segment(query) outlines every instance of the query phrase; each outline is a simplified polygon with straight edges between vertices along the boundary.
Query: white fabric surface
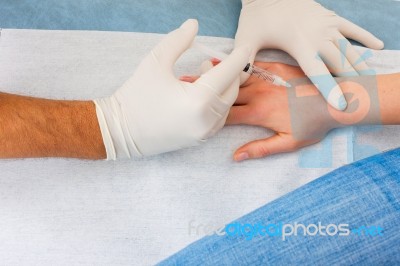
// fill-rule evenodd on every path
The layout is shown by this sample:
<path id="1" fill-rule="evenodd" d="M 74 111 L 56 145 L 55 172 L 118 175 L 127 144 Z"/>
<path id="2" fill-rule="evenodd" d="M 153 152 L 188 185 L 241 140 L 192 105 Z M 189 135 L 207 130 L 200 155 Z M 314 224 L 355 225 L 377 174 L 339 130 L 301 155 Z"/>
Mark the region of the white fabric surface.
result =
<path id="1" fill-rule="evenodd" d="M 153 264 L 179 250 L 202 236 L 188 235 L 188 224 L 192 219 L 197 224 L 222 225 L 251 211 L 285 194 L 346 163 L 348 146 L 346 137 L 340 134 L 334 136 L 334 167 L 321 169 L 306 169 L 298 167 L 299 153 L 280 155 L 264 159 L 237 164 L 231 160 L 234 149 L 250 140 L 265 137 L 267 132 L 263 129 L 243 126 L 226 128 L 214 138 L 202 146 L 159 156 L 129 161 L 108 162 L 104 161 L 95 162 L 64 159 L 0 160 L 0 262 L 6 265 L 144 265 Z M 33 96 L 64 99 L 90 99 L 111 95 L 133 72 L 140 60 L 160 39 L 161 35 L 136 33 L 17 30 L 3 30 L 0 42 L 0 87 L 2 91 Z M 363 134 L 360 142 L 378 145 L 382 150 L 398 146 L 400 140 L 398 128 L 388 127 L 382 131 Z M 376 53 L 369 63 L 383 72 L 400 71 L 400 52 L 383 51 Z M 206 57 L 195 51 L 190 51 L 180 60 L 176 69 L 177 74 L 198 73 L 197 67 Z M 229 39 L 201 37 L 200 42 L 222 51 L 229 52 L 234 42 Z M 285 54 L 272 51 L 261 54 L 261 58 L 294 63 Z"/>

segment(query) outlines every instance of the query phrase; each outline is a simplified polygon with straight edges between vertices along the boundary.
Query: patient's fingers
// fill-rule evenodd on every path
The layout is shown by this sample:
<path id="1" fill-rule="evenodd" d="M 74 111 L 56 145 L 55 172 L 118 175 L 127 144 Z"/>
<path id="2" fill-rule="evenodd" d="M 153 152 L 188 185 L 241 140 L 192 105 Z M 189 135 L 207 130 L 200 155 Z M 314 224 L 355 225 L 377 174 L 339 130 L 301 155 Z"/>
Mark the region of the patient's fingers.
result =
<path id="1" fill-rule="evenodd" d="M 185 82 L 192 83 L 196 81 L 198 78 L 199 80 L 199 76 L 182 76 L 178 79 Z"/>
<path id="2" fill-rule="evenodd" d="M 215 66 L 217 65 L 222 61 L 216 58 L 213 58 L 210 60 L 214 67 Z"/>
<path id="3" fill-rule="evenodd" d="M 192 83 L 199 79 L 201 77 L 199 76 L 184 75 L 179 78 L 179 80 L 186 82 Z M 213 66 L 214 66 L 218 65 L 221 61 L 219 59 L 213 58 L 210 61 Z M 210 68 L 205 69 L 204 65 L 204 61 L 201 67 L 201 70 L 202 74 L 206 73 L 209 69 Z"/>
<path id="4" fill-rule="evenodd" d="M 297 149 L 296 141 L 295 143 L 290 136 L 275 135 L 267 139 L 257 140 L 249 143 L 243 146 L 236 151 L 234 155 L 234 160 L 239 162 L 250 159 L 255 159 L 264 157 L 279 153 L 290 152 Z"/>

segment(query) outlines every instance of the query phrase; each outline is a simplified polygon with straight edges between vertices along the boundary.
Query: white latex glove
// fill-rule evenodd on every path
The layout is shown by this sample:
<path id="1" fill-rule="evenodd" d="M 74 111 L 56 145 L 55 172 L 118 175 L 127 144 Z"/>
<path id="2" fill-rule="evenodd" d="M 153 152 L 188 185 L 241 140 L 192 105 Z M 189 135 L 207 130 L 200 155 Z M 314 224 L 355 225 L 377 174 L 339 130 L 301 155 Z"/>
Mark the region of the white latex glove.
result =
<path id="1" fill-rule="evenodd" d="M 242 0 L 242 9 L 235 44 L 236 48 L 245 44 L 253 50 L 250 58 L 252 63 L 258 51 L 265 48 L 278 49 L 285 51 L 298 61 L 300 66 L 306 74 L 317 87 L 325 99 L 336 109 L 343 110 L 348 106 L 339 86 L 331 75 L 330 71 L 337 76 L 354 76 L 368 71 L 368 67 L 351 44 L 346 40 L 345 36 L 361 43 L 372 49 L 382 49 L 384 46 L 383 42 L 365 30 L 345 19 L 326 9 L 314 1 L 310 0 Z M 242 73 L 241 82 L 243 83 L 248 79 L 248 75 Z"/>
<path id="2" fill-rule="evenodd" d="M 110 97 L 95 100 L 97 115 L 107 153 L 107 159 L 130 158 L 134 156 L 151 155 L 172 151 L 199 144 L 205 141 L 223 127 L 230 109 L 237 97 L 239 88 L 239 76 L 244 67 L 248 62 L 250 51 L 247 47 L 236 49 L 223 63 L 209 71 L 193 84 L 177 80 L 173 73 L 173 66 L 182 53 L 190 47 L 198 31 L 198 24 L 196 20 L 188 20 L 178 29 L 168 34 L 163 41 L 146 56 L 130 79 Z"/>

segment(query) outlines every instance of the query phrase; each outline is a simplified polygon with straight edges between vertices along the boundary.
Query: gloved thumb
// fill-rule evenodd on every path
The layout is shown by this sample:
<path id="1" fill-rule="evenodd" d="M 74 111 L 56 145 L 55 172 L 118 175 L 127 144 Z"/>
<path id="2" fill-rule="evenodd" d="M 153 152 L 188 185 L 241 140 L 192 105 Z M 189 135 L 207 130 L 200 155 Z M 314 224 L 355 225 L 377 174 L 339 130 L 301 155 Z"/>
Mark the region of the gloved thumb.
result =
<path id="1" fill-rule="evenodd" d="M 196 36 L 198 31 L 198 21 L 194 19 L 189 19 L 181 25 L 181 27 L 169 33 L 152 51 L 152 53 L 156 58 L 164 67 L 168 68 L 172 68 L 180 56 L 190 47 Z"/>
<path id="2" fill-rule="evenodd" d="M 257 140 L 249 143 L 243 146 L 236 151 L 234 155 L 234 160 L 239 162 L 250 159 L 255 159 L 264 157 L 280 153 L 293 151 L 295 148 L 293 140 L 288 137 L 283 137 L 279 135 L 275 135 L 267 139 Z"/>

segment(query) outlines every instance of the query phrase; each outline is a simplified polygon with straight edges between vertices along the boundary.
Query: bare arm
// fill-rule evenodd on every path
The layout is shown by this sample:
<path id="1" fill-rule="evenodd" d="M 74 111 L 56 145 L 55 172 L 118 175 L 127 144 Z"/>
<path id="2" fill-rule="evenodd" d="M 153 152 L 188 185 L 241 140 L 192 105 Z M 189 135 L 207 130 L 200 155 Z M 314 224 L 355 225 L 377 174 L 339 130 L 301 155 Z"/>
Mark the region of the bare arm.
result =
<path id="1" fill-rule="evenodd" d="M 383 124 L 392 125 L 400 125 L 400 103 L 399 105 L 400 99 L 400 72 L 395 74 L 385 75 L 378 76 L 377 81 L 378 79 L 378 87 L 380 106 L 382 120 Z"/>
<path id="2" fill-rule="evenodd" d="M 0 93 L 0 158 L 26 158 L 49 157 L 66 157 L 86 159 L 106 159 L 106 153 L 96 115 L 96 111 L 93 102 L 89 101 L 62 101 L 41 99 Z"/>
<path id="3" fill-rule="evenodd" d="M 243 146 L 236 151 L 234 157 L 238 161 L 262 157 L 278 153 L 290 152 L 321 141 L 329 131 L 335 128 L 347 126 L 372 124 L 377 125 L 400 125 L 400 119 L 400 74 L 383 75 L 359 77 L 350 77 L 338 79 L 349 104 L 348 108 L 343 112 L 334 109 L 326 104 L 316 88 L 310 82 L 306 85 L 286 90 L 261 81 L 253 77 L 246 82 L 241 89 L 235 105 L 231 110 L 227 123 L 228 125 L 245 124 L 260 126 L 276 131 L 276 136 L 251 142 Z M 305 75 L 300 68 L 277 63 L 259 63 L 261 67 L 268 69 L 288 80 L 304 79 Z"/>
<path id="4" fill-rule="evenodd" d="M 0 93 L 0 158 L 65 157 L 87 159 L 106 159 L 106 153 L 97 119 L 95 105 L 90 101 L 64 101 L 50 100 Z M 313 100 L 312 104 L 299 103 L 289 106 L 287 90 L 283 90 L 252 77 L 241 90 L 236 105 L 232 108 L 227 124 L 246 124 L 263 126 L 272 129 L 277 132 L 276 136 L 267 139 L 254 141 L 240 148 L 235 154 L 235 159 L 239 160 L 248 154 L 249 158 L 257 158 L 276 153 L 292 151 L 320 141 L 329 130 L 336 127 L 359 124 L 365 124 L 365 121 L 360 122 L 358 112 L 340 112 L 328 106 L 313 85 L 306 86 L 302 90 L 305 95 L 317 95 Z M 377 90 L 379 98 L 379 106 L 378 113 L 372 115 L 368 122 L 370 124 L 400 124 L 400 106 L 398 102 L 400 98 L 400 74 L 377 76 Z M 304 77 L 304 73 L 298 68 L 277 64 L 263 64 L 265 68 L 272 69 L 288 79 Z M 353 82 L 343 82 L 342 87 L 350 91 L 363 103 L 371 101 L 366 94 L 358 93 Z M 290 108 L 298 108 L 295 113 L 303 114 L 297 124 L 291 123 Z M 329 116 L 318 110 L 330 110 Z M 343 120 L 346 124 L 337 122 Z M 362 112 L 363 105 L 359 108 Z"/>

